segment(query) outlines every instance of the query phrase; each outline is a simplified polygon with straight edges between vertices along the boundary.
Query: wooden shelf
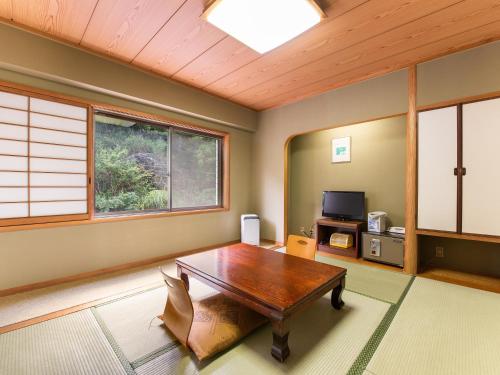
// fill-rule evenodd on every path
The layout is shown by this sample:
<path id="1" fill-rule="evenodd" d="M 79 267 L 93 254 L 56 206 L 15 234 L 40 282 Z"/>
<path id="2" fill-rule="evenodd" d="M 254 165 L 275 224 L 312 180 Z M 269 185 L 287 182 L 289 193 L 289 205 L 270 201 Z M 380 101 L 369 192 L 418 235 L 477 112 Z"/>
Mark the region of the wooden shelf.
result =
<path id="1" fill-rule="evenodd" d="M 316 222 L 317 249 L 328 253 L 357 258 L 360 254 L 361 240 L 361 233 L 366 227 L 366 222 L 362 221 L 343 221 L 330 218 L 319 218 Z M 333 247 L 329 246 L 330 240 L 330 236 L 334 233 L 347 233 L 352 235 L 352 246 L 348 248 Z"/>
<path id="2" fill-rule="evenodd" d="M 421 235 L 437 237 L 449 238 L 467 240 L 485 242 L 500 243 L 500 237 L 496 236 L 479 235 L 471 234 L 461 234 L 450 232 L 439 231 L 429 230 L 416 230 L 416 234 Z"/>
<path id="3" fill-rule="evenodd" d="M 326 252 L 327 253 L 339 255 L 341 254 L 345 254 L 340 256 L 350 256 L 346 254 L 351 254 L 356 251 L 357 251 L 355 247 L 344 248 L 338 247 L 332 247 L 328 245 L 322 244 L 318 244 L 318 251 Z"/>
<path id="4" fill-rule="evenodd" d="M 418 276 L 440 281 L 451 283 L 473 288 L 499 293 L 500 293 L 500 278 L 493 277 L 474 274 L 432 266 L 428 266 L 423 272 L 418 274 Z"/>

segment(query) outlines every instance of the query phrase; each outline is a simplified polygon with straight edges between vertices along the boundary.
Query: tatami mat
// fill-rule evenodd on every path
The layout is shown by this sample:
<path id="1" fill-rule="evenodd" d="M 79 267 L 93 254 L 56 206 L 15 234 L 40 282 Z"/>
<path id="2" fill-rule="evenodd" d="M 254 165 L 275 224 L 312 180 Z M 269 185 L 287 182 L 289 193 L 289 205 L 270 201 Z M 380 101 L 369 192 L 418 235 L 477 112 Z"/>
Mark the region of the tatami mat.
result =
<path id="1" fill-rule="evenodd" d="M 188 350 L 181 346 L 179 346 L 155 358 L 136 369 L 137 375 L 164 375 L 168 374 L 183 375 L 191 375 L 198 374 L 197 368 L 192 359 L 192 355 Z"/>
<path id="2" fill-rule="evenodd" d="M 289 343 L 291 352 L 290 356 L 284 364 L 278 363 L 271 355 L 272 334 L 270 325 L 266 325 L 248 337 L 238 345 L 212 361 L 199 371 L 203 374 L 236 374 L 240 375 L 271 374 L 346 374 L 383 318 L 389 307 L 389 304 L 354 293 L 345 290 L 343 297 L 346 306 L 340 311 L 334 310 L 330 303 L 330 294 L 326 295 L 291 320 Z"/>
<path id="3" fill-rule="evenodd" d="M 102 374 L 125 374 L 124 369 L 99 327 L 89 309 L 84 311 L 0 335 L 0 374 L 11 375 L 35 375 Z"/>
<path id="4" fill-rule="evenodd" d="M 157 266 L 134 270 L 130 270 L 108 275 L 59 285 L 4 297 L 0 297 L 0 327 L 29 319 L 93 301 L 128 292 L 133 293 L 135 290 L 150 286 L 160 286 L 163 282 Z M 166 269 L 175 271 L 175 265 L 172 261 L 163 265 Z"/>
<path id="5" fill-rule="evenodd" d="M 423 375 L 468 375 L 475 374 L 486 375 L 500 374 L 500 294 L 492 293 L 422 278 L 416 278 L 397 314 L 367 368 L 369 373 L 377 375 Z"/>
<path id="6" fill-rule="evenodd" d="M 410 275 L 367 266 L 324 256 L 316 255 L 316 260 L 322 262 L 345 268 L 347 269 L 346 284 L 346 289 L 375 298 L 392 303 L 397 303 L 411 279 Z"/>
<path id="7" fill-rule="evenodd" d="M 154 318 L 163 313 L 168 293 L 166 287 L 160 287 L 154 289 L 129 296 L 96 307 L 95 311 L 109 331 L 129 362 L 134 362 L 147 355 L 172 343 L 175 339 L 168 331 L 163 328 L 161 320 Z M 190 294 L 194 298 L 210 295 L 216 291 L 194 279 L 190 280 Z"/>

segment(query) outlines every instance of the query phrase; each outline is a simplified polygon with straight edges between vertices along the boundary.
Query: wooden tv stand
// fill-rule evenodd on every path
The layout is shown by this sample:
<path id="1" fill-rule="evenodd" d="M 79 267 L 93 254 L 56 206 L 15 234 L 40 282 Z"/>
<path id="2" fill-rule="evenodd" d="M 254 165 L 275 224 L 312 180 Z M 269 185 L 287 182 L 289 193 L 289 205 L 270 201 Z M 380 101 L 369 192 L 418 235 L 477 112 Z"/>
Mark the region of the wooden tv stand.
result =
<path id="1" fill-rule="evenodd" d="M 328 218 L 322 218 L 317 220 L 316 225 L 317 250 L 339 255 L 347 256 L 357 258 L 360 256 L 361 252 L 362 232 L 366 229 L 366 222 L 364 221 L 347 220 L 345 221 Z M 330 241 L 330 237 L 332 233 L 341 233 L 352 234 L 353 238 L 353 246 L 346 249 L 338 247 L 330 247 L 329 243 Z"/>

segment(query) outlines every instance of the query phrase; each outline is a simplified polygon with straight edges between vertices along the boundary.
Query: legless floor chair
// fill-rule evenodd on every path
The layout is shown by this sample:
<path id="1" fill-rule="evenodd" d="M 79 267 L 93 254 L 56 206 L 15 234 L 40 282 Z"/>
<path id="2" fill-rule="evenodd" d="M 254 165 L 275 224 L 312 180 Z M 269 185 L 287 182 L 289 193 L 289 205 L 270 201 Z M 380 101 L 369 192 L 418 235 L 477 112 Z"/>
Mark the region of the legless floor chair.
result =
<path id="1" fill-rule="evenodd" d="M 303 258 L 315 260 L 316 246 L 316 240 L 311 238 L 301 236 L 293 235 L 289 235 L 287 240 L 286 253 L 291 255 L 298 256 Z"/>
<path id="2" fill-rule="evenodd" d="M 184 346 L 191 349 L 200 361 L 204 360 L 229 347 L 269 320 L 265 317 L 226 297 L 219 293 L 198 301 L 192 301 L 185 284 L 182 280 L 168 275 L 161 271 L 168 289 L 168 297 L 164 312 L 160 317 L 165 325 Z"/>

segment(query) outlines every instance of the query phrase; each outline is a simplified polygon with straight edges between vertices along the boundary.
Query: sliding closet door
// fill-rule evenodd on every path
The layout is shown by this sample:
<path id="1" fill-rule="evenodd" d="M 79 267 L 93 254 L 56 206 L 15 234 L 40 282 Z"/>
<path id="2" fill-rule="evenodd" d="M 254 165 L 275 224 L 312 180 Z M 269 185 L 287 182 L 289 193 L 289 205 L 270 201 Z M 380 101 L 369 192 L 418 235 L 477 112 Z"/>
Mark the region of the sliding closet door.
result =
<path id="1" fill-rule="evenodd" d="M 457 106 L 421 112 L 418 116 L 418 228 L 423 229 L 447 231 L 453 232 L 457 230 L 457 178 L 454 174 L 454 169 L 457 165 Z"/>
<path id="2" fill-rule="evenodd" d="M 500 195 L 500 99 L 494 99 L 463 105 L 463 163 L 467 173 L 463 178 L 463 233 L 469 233 L 491 235 L 500 235 Z"/>

